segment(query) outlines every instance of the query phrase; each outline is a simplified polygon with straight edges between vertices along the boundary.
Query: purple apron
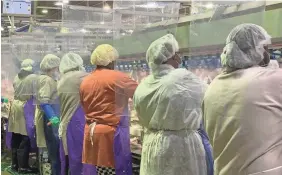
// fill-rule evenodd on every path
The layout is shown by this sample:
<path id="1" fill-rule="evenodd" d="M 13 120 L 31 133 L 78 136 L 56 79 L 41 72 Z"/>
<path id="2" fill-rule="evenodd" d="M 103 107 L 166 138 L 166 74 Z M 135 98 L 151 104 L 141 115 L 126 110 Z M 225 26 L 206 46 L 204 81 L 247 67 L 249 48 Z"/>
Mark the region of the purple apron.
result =
<path id="1" fill-rule="evenodd" d="M 7 123 L 6 132 L 5 139 L 6 147 L 10 150 L 11 150 L 11 146 L 12 136 L 12 132 L 9 132 L 8 129 L 8 121 Z"/>
<path id="2" fill-rule="evenodd" d="M 95 166 L 86 164 L 82 164 L 82 158 L 83 142 L 84 134 L 85 118 L 85 114 L 81 106 L 79 106 L 68 124 L 67 129 L 67 140 L 68 150 L 69 166 L 70 174 L 73 175 L 96 175 L 97 173 Z M 64 151 L 63 146 L 61 141 L 60 147 L 61 169 L 61 175 L 65 174 L 66 163 Z"/>
<path id="3" fill-rule="evenodd" d="M 129 117 L 127 116 L 121 116 L 121 119 L 119 124 L 116 130 L 114 138 L 114 153 L 115 165 L 115 169 L 116 175 L 132 175 L 132 161 L 130 145 L 130 141 L 129 122 Z"/>
<path id="4" fill-rule="evenodd" d="M 34 123 L 35 109 L 35 105 L 33 105 L 33 98 L 31 98 L 25 103 L 24 108 L 24 112 L 26 127 L 27 133 L 30 140 L 31 150 L 32 151 L 36 151 L 36 145 L 35 128 Z M 6 145 L 8 149 L 12 149 L 11 148 L 12 132 L 8 132 L 8 127 L 6 129 Z M 7 125 L 8 126 L 8 122 Z"/>
<path id="5" fill-rule="evenodd" d="M 27 133 L 30 140 L 31 149 L 32 151 L 36 151 L 37 146 L 36 143 L 35 128 L 34 124 L 35 110 L 35 105 L 33 103 L 33 98 L 31 98 L 25 103 L 24 108 L 24 112 L 26 127 Z"/>

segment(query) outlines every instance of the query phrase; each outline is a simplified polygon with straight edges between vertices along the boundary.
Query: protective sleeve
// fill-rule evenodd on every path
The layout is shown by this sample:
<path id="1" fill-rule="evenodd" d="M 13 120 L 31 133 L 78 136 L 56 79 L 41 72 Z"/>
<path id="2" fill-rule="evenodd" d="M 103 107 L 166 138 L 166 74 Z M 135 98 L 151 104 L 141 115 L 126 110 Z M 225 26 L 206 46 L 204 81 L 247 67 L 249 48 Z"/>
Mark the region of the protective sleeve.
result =
<path id="1" fill-rule="evenodd" d="M 40 106 L 44 112 L 46 117 L 47 117 L 48 120 L 52 119 L 51 118 L 56 116 L 56 115 L 51 105 L 49 104 L 40 104 Z"/>

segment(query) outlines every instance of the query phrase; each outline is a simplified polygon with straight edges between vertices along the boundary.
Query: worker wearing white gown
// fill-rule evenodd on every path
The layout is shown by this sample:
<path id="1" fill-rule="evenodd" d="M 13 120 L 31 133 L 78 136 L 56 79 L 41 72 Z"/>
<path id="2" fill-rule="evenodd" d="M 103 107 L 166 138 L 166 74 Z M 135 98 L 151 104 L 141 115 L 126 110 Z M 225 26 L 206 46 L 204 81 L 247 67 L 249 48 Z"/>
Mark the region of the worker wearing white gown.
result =
<path id="1" fill-rule="evenodd" d="M 202 119 L 201 110 L 201 106 L 206 85 L 202 83 L 200 79 L 192 73 L 185 69 L 175 69 L 181 64 L 181 60 L 177 53 L 179 49 L 178 43 L 172 34 L 167 34 L 152 43 L 146 53 L 146 58 L 152 73 L 142 81 L 136 90 L 134 96 L 134 105 L 141 124 L 145 127 L 145 131 L 142 148 L 141 169 L 140 175 L 207 175 L 207 168 L 205 154 L 205 150 L 201 140 L 201 137 L 197 131 L 200 127 Z"/>
<path id="2" fill-rule="evenodd" d="M 282 175 L 282 75 L 282 70 L 266 67 L 269 62 L 269 54 L 267 46 L 271 44 L 271 38 L 263 28 L 254 24 L 243 24 L 234 28 L 230 33 L 226 40 L 226 45 L 221 56 L 221 60 L 223 72 L 215 78 L 206 91 L 203 105 L 205 126 L 213 149 L 215 175 Z"/>

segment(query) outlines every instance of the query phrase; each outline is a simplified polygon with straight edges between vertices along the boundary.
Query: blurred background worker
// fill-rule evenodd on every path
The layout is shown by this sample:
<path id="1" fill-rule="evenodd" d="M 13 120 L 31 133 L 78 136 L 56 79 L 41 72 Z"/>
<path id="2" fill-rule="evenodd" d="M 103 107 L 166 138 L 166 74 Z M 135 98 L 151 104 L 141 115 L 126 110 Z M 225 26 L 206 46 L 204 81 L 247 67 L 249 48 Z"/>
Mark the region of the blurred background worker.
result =
<path id="1" fill-rule="evenodd" d="M 61 175 L 68 175 L 69 170 L 71 175 L 76 175 L 87 174 L 82 171 L 83 170 L 82 157 L 82 152 L 84 132 L 85 120 L 85 115 L 80 103 L 79 88 L 83 78 L 87 75 L 83 66 L 83 61 L 81 57 L 77 54 L 73 53 L 67 53 L 62 57 L 59 69 L 62 75 L 58 83 L 58 93 L 60 101 L 61 116 L 61 120 L 59 128 L 59 136 L 61 139 L 60 149 L 61 161 Z"/>
<path id="2" fill-rule="evenodd" d="M 97 47 L 91 55 L 91 63 L 97 66 L 96 70 L 84 79 L 80 88 L 80 95 L 81 103 L 85 112 L 86 122 L 84 134 L 83 159 L 83 163 L 88 164 L 95 165 L 99 175 L 109 174 L 124 175 L 132 175 L 132 169 L 130 145 L 129 124 L 128 102 L 129 98 L 132 98 L 137 85 L 135 81 L 129 78 L 126 74 L 114 70 L 115 61 L 118 57 L 118 51 L 110 45 L 105 44 Z"/>
<path id="3" fill-rule="evenodd" d="M 34 61 L 30 59 L 25 59 L 21 64 L 21 68 L 19 73 L 15 78 L 13 83 L 14 91 L 14 99 L 12 103 L 9 117 L 8 126 L 8 131 L 12 133 L 11 143 L 12 153 L 12 170 L 23 174 L 36 173 L 35 169 L 30 168 L 29 163 L 29 155 L 31 148 L 36 148 L 36 144 L 34 138 L 35 137 L 34 122 L 35 106 L 33 106 L 33 83 L 36 82 L 37 76 L 33 72 Z"/>
<path id="4" fill-rule="evenodd" d="M 182 62 L 178 54 L 179 48 L 178 43 L 172 34 L 168 34 L 158 39 L 151 44 L 147 51 L 146 56 L 147 61 L 152 73 L 140 83 L 134 94 L 134 105 L 141 123 L 146 129 L 143 141 L 141 161 L 141 175 L 185 175 L 189 174 L 194 175 L 207 175 L 206 155 L 205 150 L 202 142 L 201 137 L 197 130 L 199 129 L 202 120 L 201 105 L 203 99 L 206 86 L 197 76 L 185 69 L 177 69 Z"/>
<path id="5" fill-rule="evenodd" d="M 57 91 L 57 81 L 59 78 L 60 73 L 59 72 L 60 58 L 51 54 L 47 54 L 43 59 L 40 64 L 40 68 L 43 74 L 39 76 L 37 83 L 37 107 L 35 120 L 36 126 L 36 133 L 37 143 L 38 147 L 43 148 L 47 146 L 49 159 L 51 162 L 52 175 L 60 175 L 60 167 L 59 144 L 58 130 L 59 120 L 59 116 L 60 112 Z"/>
<path id="6" fill-rule="evenodd" d="M 282 75 L 282 69 L 270 69 L 266 67 L 270 61 L 268 50 L 268 45 L 271 44 L 271 38 L 263 28 L 254 24 L 243 24 L 236 27 L 232 30 L 227 38 L 225 47 L 221 56 L 221 60 L 223 68 L 223 72 L 218 76 L 213 81 L 206 92 L 204 99 L 203 109 L 206 129 L 208 133 L 213 148 L 215 164 L 215 174 L 223 175 L 240 174 L 246 174 L 250 175 L 261 174 L 277 175 L 282 173 L 282 112 Z"/>
<path id="7" fill-rule="evenodd" d="M 275 50 L 273 53 L 274 59 L 278 61 L 279 65 L 279 68 L 282 68 L 282 54 L 281 50 Z"/>

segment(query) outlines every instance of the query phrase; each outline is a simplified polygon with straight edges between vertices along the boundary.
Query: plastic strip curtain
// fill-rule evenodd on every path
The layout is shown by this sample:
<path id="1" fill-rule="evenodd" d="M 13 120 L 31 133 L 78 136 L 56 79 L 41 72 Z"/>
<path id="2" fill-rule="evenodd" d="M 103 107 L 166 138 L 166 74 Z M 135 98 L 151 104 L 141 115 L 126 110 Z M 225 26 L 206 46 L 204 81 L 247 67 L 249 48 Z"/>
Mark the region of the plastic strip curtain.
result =
<path id="1" fill-rule="evenodd" d="M 113 1 L 114 27 L 112 31 L 114 36 L 113 45 L 119 53 L 119 58 L 115 65 L 115 69 L 123 72 L 139 83 L 147 76 L 151 73 L 146 60 L 145 54 L 150 44 L 155 40 L 169 33 L 177 36 L 177 26 L 179 15 L 179 10 L 180 4 L 176 2 L 163 2 L 147 0 L 127 1 Z M 122 137 L 127 134 L 130 134 L 131 152 L 141 154 L 143 130 L 136 115 L 136 111 L 134 110 L 132 101 L 129 99 L 128 107 L 124 112 L 122 119 L 121 118 L 123 124 L 129 122 L 129 130 L 123 129 Z M 118 92 L 116 95 L 116 99 L 120 99 Z M 125 143 L 123 146 L 128 147 Z M 121 102 L 116 101 L 117 104 Z"/>
<path id="2" fill-rule="evenodd" d="M 184 64 L 187 68 L 198 76 L 204 81 L 209 84 L 221 71 L 220 56 L 223 48 L 225 44 L 225 41 L 230 31 L 236 26 L 243 23 L 252 23 L 262 25 L 263 18 L 263 14 L 265 7 L 265 2 L 261 1 L 257 2 L 242 2 L 238 1 L 234 2 L 221 2 L 217 1 L 209 2 L 193 0 L 191 6 L 191 16 L 192 18 L 190 23 L 189 48 L 186 55 L 184 60 Z"/>

